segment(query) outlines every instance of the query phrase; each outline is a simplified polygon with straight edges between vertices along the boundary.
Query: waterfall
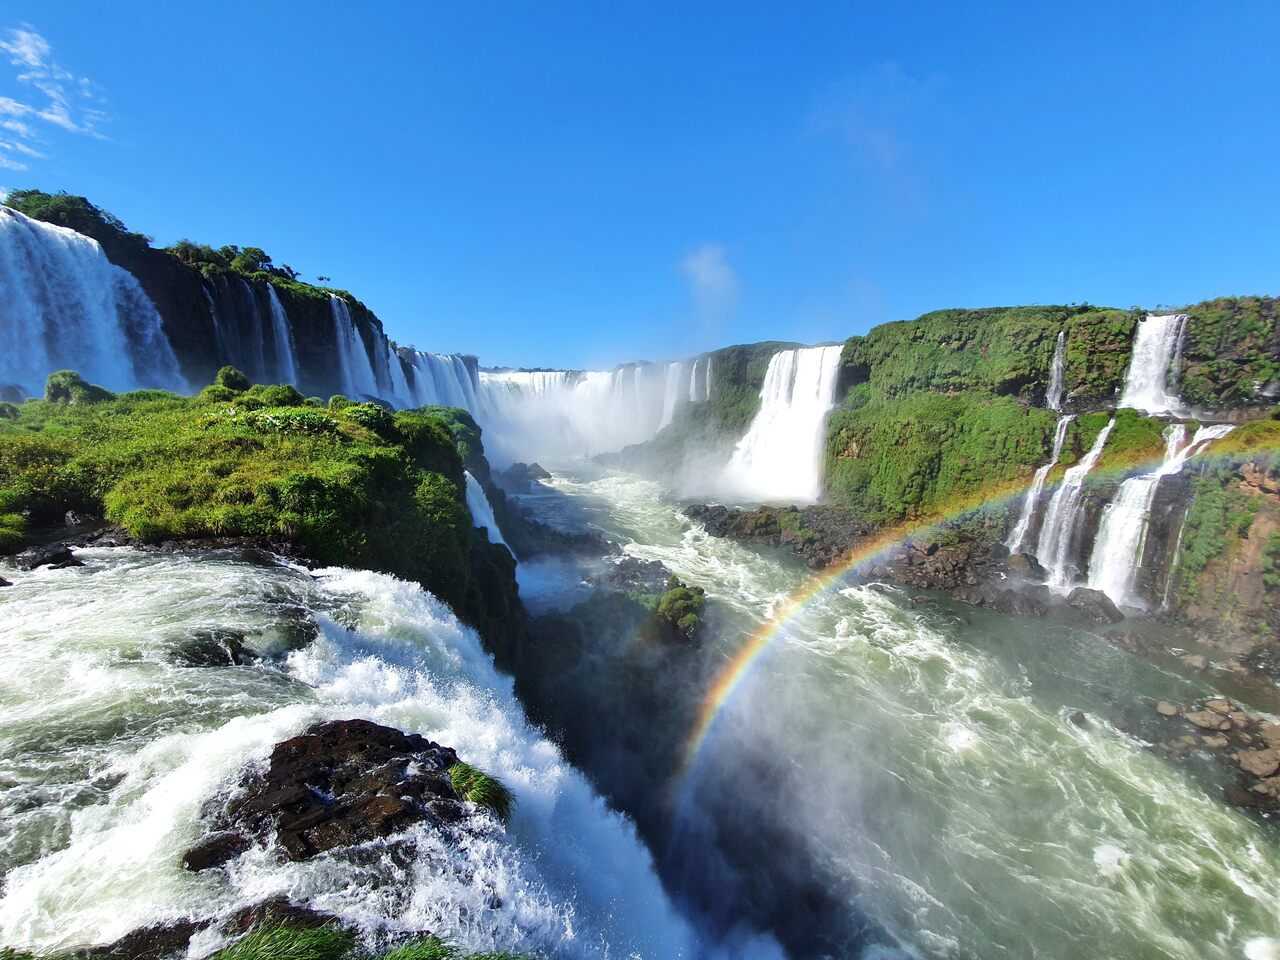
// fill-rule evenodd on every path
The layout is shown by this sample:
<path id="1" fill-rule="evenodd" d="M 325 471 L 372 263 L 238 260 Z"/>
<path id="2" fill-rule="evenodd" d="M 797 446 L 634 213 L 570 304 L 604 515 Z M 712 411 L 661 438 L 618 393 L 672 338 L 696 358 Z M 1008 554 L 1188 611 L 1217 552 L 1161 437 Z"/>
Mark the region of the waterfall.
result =
<path id="1" fill-rule="evenodd" d="M 415 405 L 413 401 L 413 393 L 408 384 L 402 360 L 395 347 L 388 340 L 386 348 L 388 372 L 392 386 L 393 402 L 400 407 L 411 407 Z"/>
<path id="2" fill-rule="evenodd" d="M 1027 535 L 1048 475 L 1059 459 L 1063 448 L 1068 426 L 1074 417 L 1066 416 L 1058 420 L 1055 430 L 1051 457 L 1048 462 L 1036 470 L 1033 481 L 1024 498 L 1020 517 L 1007 543 L 1008 548 L 1012 554 L 1019 552 Z"/>
<path id="3" fill-rule="evenodd" d="M 434 354 L 415 350 L 410 352 L 407 364 L 413 380 L 410 391 L 414 404 L 418 406 L 434 405 L 463 408 L 475 415 L 478 410 L 478 371 L 474 359 L 456 355 Z"/>
<path id="4" fill-rule="evenodd" d="M 299 381 L 295 350 L 286 312 L 281 304 L 273 284 L 267 283 L 268 298 L 273 325 L 274 346 L 277 364 L 277 378 L 280 383 L 297 385 Z"/>
<path id="5" fill-rule="evenodd" d="M 1187 319 L 1185 314 L 1151 315 L 1139 324 L 1135 334 L 1130 364 L 1119 406 L 1136 408 L 1150 414 L 1173 413 L 1181 409 L 1180 397 L 1170 391 L 1171 379 L 1176 390 L 1177 374 L 1175 369 L 1180 357 L 1181 345 Z"/>
<path id="6" fill-rule="evenodd" d="M 348 305 L 344 299 L 331 294 L 330 301 L 334 324 L 336 347 L 344 394 L 353 399 L 362 399 L 366 397 L 379 395 L 378 385 L 368 352 L 351 316 Z"/>
<path id="7" fill-rule="evenodd" d="M 761 406 L 746 434 L 738 444 L 723 475 L 724 486 L 734 495 L 750 499 L 781 500 L 816 500 L 820 492 L 822 437 L 825 416 L 833 404 L 841 346 L 827 346 L 779 351 L 771 358 L 760 395 Z"/>
<path id="8" fill-rule="evenodd" d="M 666 368 L 663 407 L 659 429 L 664 428 L 672 422 L 684 385 L 683 375 L 686 368 L 683 361 L 675 361 L 668 364 Z"/>
<path id="9" fill-rule="evenodd" d="M 702 398 L 703 403 L 709 401 L 711 396 L 712 356 L 707 355 L 706 366 L 704 376 L 704 388 Z"/>
<path id="10" fill-rule="evenodd" d="M 1177 423 L 1165 430 L 1166 450 L 1162 464 L 1151 472 L 1125 480 L 1116 496 L 1103 512 L 1090 561 L 1088 586 L 1103 591 L 1117 604 L 1140 607 L 1141 601 L 1134 591 L 1136 575 L 1143 555 L 1152 506 L 1159 483 L 1163 478 L 1180 472 L 1187 461 L 1211 442 L 1224 436 L 1234 428 L 1228 425 L 1201 426 L 1190 442 L 1186 443 L 1186 427 Z"/>
<path id="11" fill-rule="evenodd" d="M 481 485 L 469 471 L 464 471 L 467 505 L 472 515 L 475 526 L 484 528 L 490 542 L 500 544 L 510 552 L 512 551 L 502 534 L 485 491 Z"/>
<path id="12" fill-rule="evenodd" d="M 74 369 L 88 380 L 116 391 L 147 387 L 188 390 L 155 308 L 132 274 L 110 262 L 96 241 L 72 230 L 36 221 L 8 208 L 0 206 L 0 387 L 13 386 L 26 396 L 41 396 L 46 375 L 58 369 Z"/>
<path id="13" fill-rule="evenodd" d="M 1051 499 L 1042 522 L 1035 555 L 1048 572 L 1047 582 L 1053 587 L 1065 588 L 1072 580 L 1071 550 L 1078 515 L 1082 504 L 1084 480 L 1098 460 L 1115 422 L 1113 417 L 1099 433 L 1091 448 L 1079 462 L 1066 471 L 1060 484 Z"/>
<path id="14" fill-rule="evenodd" d="M 1066 330 L 1062 330 L 1058 335 L 1052 361 L 1050 379 L 1046 394 L 1046 406 L 1052 411 L 1061 412 L 1064 389 Z"/>

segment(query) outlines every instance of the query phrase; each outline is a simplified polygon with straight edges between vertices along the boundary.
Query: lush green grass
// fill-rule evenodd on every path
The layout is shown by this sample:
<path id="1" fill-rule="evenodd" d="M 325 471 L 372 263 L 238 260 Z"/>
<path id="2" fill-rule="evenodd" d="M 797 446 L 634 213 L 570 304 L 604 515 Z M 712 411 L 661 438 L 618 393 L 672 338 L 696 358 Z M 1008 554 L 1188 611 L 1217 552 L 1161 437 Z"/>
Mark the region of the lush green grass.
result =
<path id="1" fill-rule="evenodd" d="M 455 792 L 461 799 L 491 810 L 500 820 L 507 821 L 515 803 L 515 796 L 501 781 L 464 762 L 459 762 L 449 768 L 448 773 Z"/>
<path id="2" fill-rule="evenodd" d="M 113 398 L 35 400 L 19 405 L 17 419 L 0 419 L 0 549 L 14 550 L 24 530 L 59 523 L 67 510 L 98 513 L 143 541 L 218 536 L 276 539 L 291 542 L 314 561 L 384 570 L 421 583 L 478 627 L 498 616 L 518 615 L 510 557 L 475 537 L 463 487 L 462 464 L 448 410 L 391 412 L 372 404 L 349 404 L 335 410 L 314 407 L 289 386 L 256 386 L 237 392 L 238 379 L 228 373 L 223 383 L 195 399 L 143 390 Z"/>
<path id="3" fill-rule="evenodd" d="M 211 960 L 339 960 L 350 955 L 355 940 L 349 933 L 333 927 L 303 928 L 287 925 L 272 925 L 259 928 L 214 954 Z"/>

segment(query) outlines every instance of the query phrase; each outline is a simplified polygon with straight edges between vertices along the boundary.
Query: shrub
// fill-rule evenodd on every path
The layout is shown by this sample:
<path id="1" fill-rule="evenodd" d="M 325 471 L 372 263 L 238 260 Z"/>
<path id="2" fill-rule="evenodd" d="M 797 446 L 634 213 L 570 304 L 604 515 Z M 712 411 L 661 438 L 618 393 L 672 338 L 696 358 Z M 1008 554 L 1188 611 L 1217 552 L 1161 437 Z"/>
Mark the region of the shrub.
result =
<path id="1" fill-rule="evenodd" d="M 327 405 L 330 410 L 337 411 L 352 405 L 356 402 L 339 393 L 330 397 Z"/>
<path id="2" fill-rule="evenodd" d="M 88 383 L 76 371 L 62 370 L 50 374 L 46 380 L 44 399 L 51 402 L 74 404 L 91 404 L 113 399 L 116 395 L 101 387 Z"/>
<path id="3" fill-rule="evenodd" d="M 294 387 L 288 384 L 270 385 L 263 385 L 259 384 L 251 387 L 243 394 L 245 398 L 251 397 L 261 402 L 264 406 L 273 407 L 303 406 L 304 399 L 301 393 Z"/>
<path id="4" fill-rule="evenodd" d="M 233 400 L 240 394 L 238 392 L 228 387 L 217 384 L 206 386 L 199 394 L 198 399 L 202 402 L 208 403 L 225 402 Z"/>
<path id="5" fill-rule="evenodd" d="M 349 933 L 330 927 L 323 927 L 308 929 L 287 925 L 260 927 L 214 954 L 211 960 L 339 960 L 352 949 L 354 939 Z"/>
<path id="6" fill-rule="evenodd" d="M 17 405 L 11 402 L 4 401 L 0 403 L 0 419 L 17 420 L 19 416 L 19 409 Z"/>
<path id="7" fill-rule="evenodd" d="M 229 365 L 221 368 L 215 376 L 215 384 L 236 392 L 241 393 L 249 389 L 251 385 L 247 376 L 235 367 Z"/>
<path id="8" fill-rule="evenodd" d="M 449 768 L 448 773 L 453 789 L 460 799 L 488 809 L 503 821 L 507 820 L 515 803 L 515 797 L 508 788 L 497 779 L 463 762 L 459 762 Z"/>

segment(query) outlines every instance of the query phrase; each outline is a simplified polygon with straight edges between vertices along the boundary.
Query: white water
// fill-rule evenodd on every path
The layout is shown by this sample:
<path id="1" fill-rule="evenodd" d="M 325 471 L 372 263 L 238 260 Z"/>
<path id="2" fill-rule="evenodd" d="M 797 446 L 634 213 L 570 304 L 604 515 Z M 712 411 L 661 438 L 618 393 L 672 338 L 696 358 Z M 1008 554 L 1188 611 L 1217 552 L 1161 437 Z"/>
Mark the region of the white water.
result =
<path id="1" fill-rule="evenodd" d="M 337 358 L 345 395 L 353 399 L 361 399 L 368 396 L 378 396 L 380 392 L 372 364 L 363 340 L 355 326 L 347 302 L 341 298 L 331 294 L 329 298 L 334 324 L 335 338 L 338 354 Z"/>
<path id="2" fill-rule="evenodd" d="M 6 207 L 0 207 L 0 388 L 16 385 L 25 396 L 41 396 L 47 374 L 60 369 L 73 369 L 89 381 L 113 390 L 144 388 L 187 389 L 155 308 L 133 276 L 110 262 L 97 242 L 72 230 L 34 220 Z"/>
<path id="3" fill-rule="evenodd" d="M 723 476 L 724 487 L 734 495 L 747 499 L 787 501 L 814 501 L 820 495 L 822 440 L 826 414 L 833 405 L 841 346 L 827 346 L 778 351 L 771 359 L 760 394 L 761 406 L 746 434 L 737 445 Z"/>
<path id="4" fill-rule="evenodd" d="M 86 567 L 8 574 L 16 585 L 0 592 L 0 652 L 7 666 L 0 680 L 0 866 L 7 873 L 0 901 L 0 943 L 41 952 L 114 939 L 141 925 L 184 917 L 221 916 L 277 893 L 336 914 L 374 938 L 381 932 L 430 929 L 470 950 L 506 948 L 568 958 L 647 957 L 655 960 L 692 955 L 690 932 L 669 904 L 629 823 L 610 812 L 552 744 L 526 723 L 509 678 L 497 673 L 472 632 L 422 589 L 385 575 L 336 569 L 308 572 L 238 563 L 224 555 L 169 555 L 98 549 L 81 551 Z M 518 798 L 506 828 L 479 813 L 468 825 L 475 831 L 452 840 L 422 826 L 406 832 L 415 857 L 375 856 L 356 865 L 328 857 L 295 864 L 252 850 L 221 871 L 190 875 L 178 866 L 182 852 L 201 836 L 200 810 L 207 799 L 235 783 L 246 764 L 263 760 L 274 744 L 321 720 L 358 717 L 422 733 L 504 780 Z M 290 636 L 306 634 L 307 643 L 274 665 L 193 668 L 174 664 L 174 652 L 198 632 L 214 627 L 241 631 L 258 652 L 281 655 Z"/>
<path id="5" fill-rule="evenodd" d="M 278 382 L 297 386 L 299 381 L 295 350 L 286 312 L 280 302 L 273 284 L 267 283 L 267 291 L 273 326 L 274 345 L 277 362 L 277 374 Z"/>
<path id="6" fill-rule="evenodd" d="M 1059 460 L 1072 416 L 1065 416 L 1060 418 L 1056 424 L 1051 456 L 1050 460 L 1035 471 L 1032 483 L 1024 497 L 1020 516 L 1006 544 L 1011 553 L 1019 553 L 1026 538 L 1049 473 Z"/>
<path id="7" fill-rule="evenodd" d="M 1061 412 L 1064 389 L 1066 331 L 1062 330 L 1058 335 L 1052 360 L 1050 380 L 1046 393 L 1046 406 L 1052 411 Z"/>
<path id="8" fill-rule="evenodd" d="M 1140 322 L 1134 337 L 1131 361 L 1120 402 L 1121 407 L 1131 407 L 1153 414 L 1174 413 L 1180 410 L 1181 402 L 1175 390 L 1171 390 L 1171 382 L 1176 386 L 1176 372 L 1187 316 L 1182 314 L 1148 316 Z"/>
<path id="9" fill-rule="evenodd" d="M 1117 649 L 1088 630 L 938 605 L 909 605 L 894 595 L 852 586 L 820 593 L 792 618 L 721 709 L 677 801 L 693 832 L 672 845 L 697 865 L 716 858 L 695 828 L 737 815 L 748 837 L 770 823 L 781 825 L 792 844 L 759 850 L 746 870 L 764 883 L 790 869 L 806 874 L 851 922 L 866 914 L 892 932 L 910 958 L 1241 960 L 1280 934 L 1280 851 L 1273 829 L 1223 805 L 1219 788 L 1203 786 L 1140 740 L 1108 725 L 1118 699 L 1133 705 L 1133 716 L 1153 717 L 1144 696 L 1187 702 L 1204 688 Z M 590 509 L 593 526 L 627 542 L 627 553 L 660 561 L 741 619 L 703 641 L 714 664 L 724 663 L 812 575 L 792 564 L 712 536 L 686 520 L 656 484 L 613 473 L 548 481 L 557 492 Z M 680 677 L 674 675 L 663 699 L 681 697 Z M 758 916 L 767 905 L 749 900 L 743 911 Z M 1067 719 L 1078 708 L 1087 714 L 1083 726 Z M 862 957 L 899 955 L 874 947 Z"/>
<path id="10" fill-rule="evenodd" d="M 465 471 L 466 501 L 476 526 L 483 527 L 490 542 L 500 544 L 512 552 L 501 532 L 486 493 L 481 485 L 469 471 Z"/>
<path id="11" fill-rule="evenodd" d="M 1117 604 L 1142 607 L 1143 602 L 1134 589 L 1137 573 L 1143 557 L 1152 506 L 1160 482 L 1163 478 L 1180 472 L 1188 460 L 1213 441 L 1227 435 L 1233 428 L 1228 425 L 1200 426 L 1190 442 L 1186 442 L 1186 427 L 1176 423 L 1165 430 L 1166 452 L 1161 465 L 1148 473 L 1125 480 L 1112 502 L 1104 509 L 1099 525 L 1089 566 L 1088 586 L 1103 591 Z"/>
<path id="12" fill-rule="evenodd" d="M 1067 469 L 1046 510 L 1039 533 L 1035 556 L 1048 572 L 1047 583 L 1056 588 L 1066 588 L 1074 579 L 1074 566 L 1071 562 L 1071 549 L 1074 539 L 1077 517 L 1082 504 L 1084 481 L 1099 458 L 1115 422 L 1113 417 L 1099 433 L 1090 449 L 1078 463 Z"/>

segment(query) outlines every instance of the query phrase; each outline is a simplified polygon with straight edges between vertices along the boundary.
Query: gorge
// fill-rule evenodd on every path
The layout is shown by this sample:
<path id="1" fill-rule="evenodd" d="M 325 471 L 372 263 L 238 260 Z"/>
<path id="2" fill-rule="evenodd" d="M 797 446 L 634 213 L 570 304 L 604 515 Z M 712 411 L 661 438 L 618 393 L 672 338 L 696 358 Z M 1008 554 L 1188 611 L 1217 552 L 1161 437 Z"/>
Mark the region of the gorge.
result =
<path id="1" fill-rule="evenodd" d="M 1227 298 L 1155 313 L 1080 305 L 939 311 L 830 344 L 756 343 L 601 370 L 513 370 L 397 344 L 352 294 L 286 277 L 264 256 L 183 245 L 160 251 L 82 198 L 21 192 L 0 209 L 0 543 L 2 651 L 21 681 L 1 684 L 0 945 L 39 956 L 111 947 L 139 930 L 183 930 L 182 945 L 134 955 L 206 957 L 231 943 L 244 912 L 278 899 L 317 913 L 376 954 L 430 932 L 468 951 L 509 950 L 556 957 L 1270 957 L 1280 951 L 1279 745 L 1280 602 L 1280 312 L 1272 297 Z M 441 780 L 466 816 L 429 815 L 383 836 L 294 861 L 270 843 L 239 847 L 206 871 L 183 868 L 183 854 L 219 835 L 212 810 L 278 747 L 326 722 L 362 720 L 436 740 L 512 791 L 510 815 Z M 400 802 L 380 793 L 363 810 Z"/>

